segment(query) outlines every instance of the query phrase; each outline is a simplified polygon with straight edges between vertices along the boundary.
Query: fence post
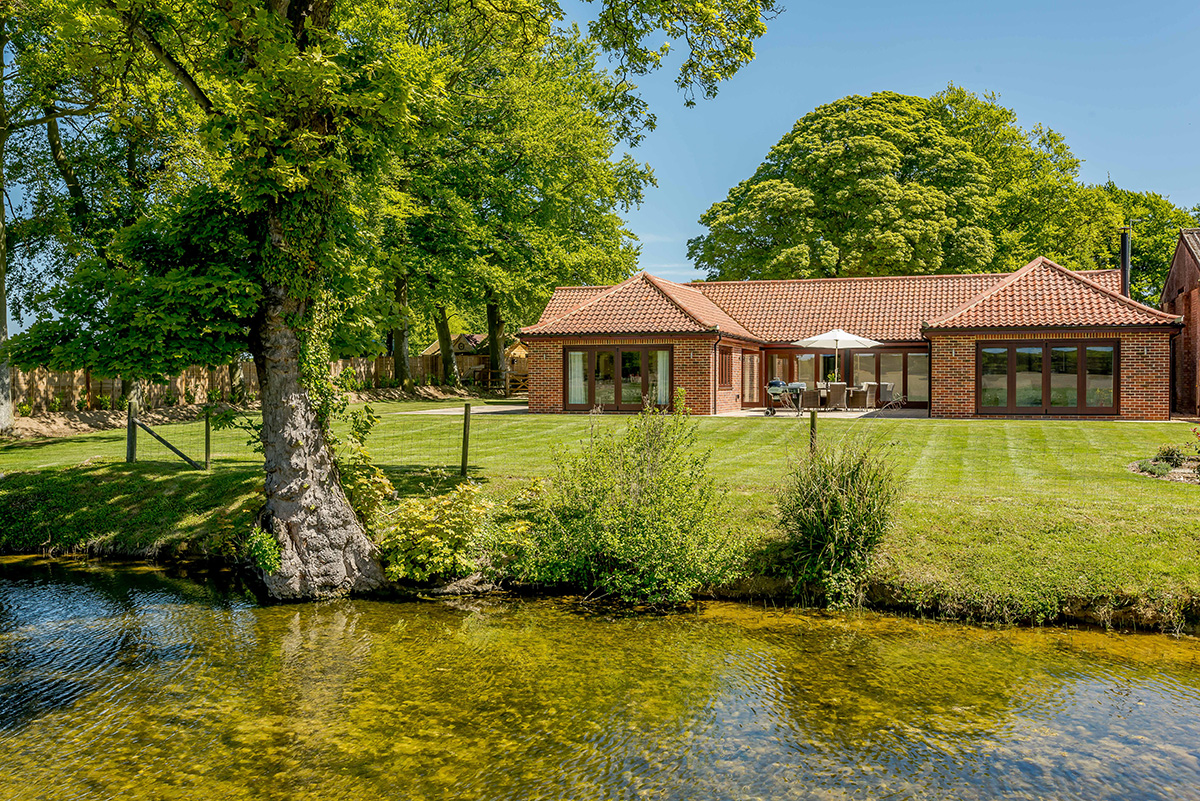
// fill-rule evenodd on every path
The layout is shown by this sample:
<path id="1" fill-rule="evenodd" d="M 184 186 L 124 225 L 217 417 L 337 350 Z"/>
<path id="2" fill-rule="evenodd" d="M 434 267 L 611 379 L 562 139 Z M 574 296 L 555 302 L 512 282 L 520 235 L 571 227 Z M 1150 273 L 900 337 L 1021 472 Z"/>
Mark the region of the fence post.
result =
<path id="1" fill-rule="evenodd" d="M 810 451 L 815 453 L 817 449 L 817 410 L 810 410 L 810 417 L 809 425 L 810 431 Z"/>
<path id="2" fill-rule="evenodd" d="M 136 461 L 137 439 L 137 428 L 136 424 L 137 408 L 137 401 L 130 398 L 127 408 L 127 442 L 126 463 L 132 463 Z"/>
<path id="3" fill-rule="evenodd" d="M 205 471 L 211 470 L 211 406 L 206 406 L 205 411 L 205 427 L 204 431 L 205 445 Z"/>
<path id="4" fill-rule="evenodd" d="M 468 402 L 464 404 L 464 417 L 460 475 L 465 478 L 468 474 L 468 463 L 471 409 L 471 404 Z"/>

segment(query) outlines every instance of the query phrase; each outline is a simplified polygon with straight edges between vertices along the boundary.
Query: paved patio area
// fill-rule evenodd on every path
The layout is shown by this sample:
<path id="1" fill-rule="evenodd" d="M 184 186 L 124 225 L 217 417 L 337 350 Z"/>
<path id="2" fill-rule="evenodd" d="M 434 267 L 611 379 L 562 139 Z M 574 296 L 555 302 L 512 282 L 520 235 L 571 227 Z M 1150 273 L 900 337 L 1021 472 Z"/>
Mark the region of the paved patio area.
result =
<path id="1" fill-rule="evenodd" d="M 846 419 L 875 418 L 886 419 L 927 418 L 929 414 L 927 409 L 893 409 L 863 410 L 855 409 L 853 410 L 824 410 L 818 411 L 818 418 L 823 419 Z M 756 408 L 724 413 L 716 416 L 723 417 L 763 417 L 769 419 L 797 419 L 795 410 L 778 409 L 773 417 L 767 418 L 762 408 Z M 808 420 L 809 410 L 804 410 L 799 415 L 800 419 Z"/>

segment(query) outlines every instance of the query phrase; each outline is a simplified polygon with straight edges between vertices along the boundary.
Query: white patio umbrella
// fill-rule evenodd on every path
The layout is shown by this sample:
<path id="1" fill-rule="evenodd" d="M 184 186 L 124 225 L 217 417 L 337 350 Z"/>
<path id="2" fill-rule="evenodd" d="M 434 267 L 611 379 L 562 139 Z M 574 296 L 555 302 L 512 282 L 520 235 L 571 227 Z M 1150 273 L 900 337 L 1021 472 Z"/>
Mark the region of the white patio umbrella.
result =
<path id="1" fill-rule="evenodd" d="M 883 343 L 853 334 L 841 329 L 835 329 L 819 335 L 792 343 L 794 346 L 818 349 L 833 349 L 835 356 L 835 374 L 838 367 L 838 352 L 843 347 L 852 349 L 871 348 L 879 346 Z"/>

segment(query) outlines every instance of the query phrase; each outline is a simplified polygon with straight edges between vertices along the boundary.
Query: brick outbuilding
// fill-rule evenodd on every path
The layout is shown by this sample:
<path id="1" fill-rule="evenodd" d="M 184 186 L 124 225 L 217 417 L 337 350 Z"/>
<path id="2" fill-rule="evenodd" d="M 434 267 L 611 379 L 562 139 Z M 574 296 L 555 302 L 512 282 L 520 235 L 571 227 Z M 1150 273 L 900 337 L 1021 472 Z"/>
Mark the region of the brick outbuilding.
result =
<path id="1" fill-rule="evenodd" d="M 1012 274 L 926 275 L 804 280 L 674 283 L 643 273 L 610 287 L 568 287 L 557 289 L 537 324 L 523 329 L 520 336 L 529 349 L 530 409 L 534 412 L 636 411 L 646 404 L 667 405 L 681 388 L 693 413 L 716 414 L 766 405 L 765 385 L 772 379 L 813 387 L 825 381 L 884 386 L 894 402 L 942 417 L 1077 417 L 1169 419 L 1171 342 L 1182 326 L 1176 314 L 1151 308 L 1122 295 L 1120 270 L 1074 272 L 1041 257 Z M 801 347 L 798 341 L 838 328 L 880 343 L 870 348 L 835 351 Z"/>
<path id="2" fill-rule="evenodd" d="M 1173 342 L 1172 361 L 1173 408 L 1178 413 L 1192 416 L 1200 415 L 1200 227 L 1180 231 L 1169 274 L 1165 282 L 1161 302 L 1161 310 L 1184 319 L 1183 333 Z"/>

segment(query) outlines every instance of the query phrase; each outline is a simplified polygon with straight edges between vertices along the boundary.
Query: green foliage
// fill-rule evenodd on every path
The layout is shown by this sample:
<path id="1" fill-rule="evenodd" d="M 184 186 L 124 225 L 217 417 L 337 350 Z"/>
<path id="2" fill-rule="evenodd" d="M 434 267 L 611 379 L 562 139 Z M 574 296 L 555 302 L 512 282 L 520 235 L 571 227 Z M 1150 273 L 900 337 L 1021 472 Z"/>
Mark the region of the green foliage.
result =
<path id="1" fill-rule="evenodd" d="M 99 395 L 96 399 L 96 403 L 100 410 L 106 411 L 112 409 L 112 397 L 104 395 Z"/>
<path id="2" fill-rule="evenodd" d="M 777 551 L 775 569 L 798 577 L 797 590 L 806 582 L 818 583 L 831 607 L 847 607 L 858 602 L 862 584 L 875 551 L 889 530 L 900 488 L 893 455 L 875 441 L 862 438 L 849 437 L 797 455 L 777 498 L 777 512 L 783 542 Z"/>
<path id="3" fill-rule="evenodd" d="M 120 395 L 116 400 L 114 405 L 116 410 L 124 412 L 128 409 L 129 399 L 126 395 Z"/>
<path id="4" fill-rule="evenodd" d="M 1137 462 L 1136 467 L 1140 472 L 1158 477 L 1162 477 L 1171 472 L 1172 466 L 1168 463 L 1152 459 L 1147 459 Z"/>
<path id="5" fill-rule="evenodd" d="M 27 417 L 32 414 L 32 404 L 28 401 L 23 401 L 15 405 L 16 416 Z"/>
<path id="6" fill-rule="evenodd" d="M 332 441 L 342 487 L 352 507 L 369 533 L 379 528 L 385 504 L 396 497 L 395 489 L 391 482 L 374 463 L 366 446 L 367 440 L 379 419 L 369 405 L 346 414 L 350 432 L 344 440 L 334 439 Z"/>
<path id="7" fill-rule="evenodd" d="M 1155 306 L 1173 253 L 1178 227 L 1197 225 L 1197 211 L 1179 209 L 1158 194 L 1123 191 L 1114 185 L 1088 186 L 1079 181 L 1080 163 L 1060 134 L 1038 123 L 1028 130 L 1017 125 L 1017 115 L 993 94 L 979 95 L 952 85 L 927 99 L 886 92 L 844 98 L 805 115 L 771 151 L 757 170 L 700 218 L 709 231 L 689 242 L 689 256 L 714 279 L 787 278 L 939 272 L 1011 271 L 1041 254 L 1075 270 L 1117 267 L 1118 227 L 1134 219 L 1134 295 Z"/>
<path id="8" fill-rule="evenodd" d="M 882 91 L 865 97 L 851 96 L 820 107 L 804 117 L 773 147 L 754 175 L 730 190 L 726 199 L 713 205 L 700 219 L 710 232 L 688 242 L 689 256 L 714 279 L 783 278 L 970 271 L 990 262 L 995 250 L 985 225 L 989 207 L 988 166 L 963 140 L 950 134 L 932 115 L 929 100 Z"/>
<path id="9" fill-rule="evenodd" d="M 1170 443 L 1163 443 L 1158 449 L 1154 460 L 1165 464 L 1172 468 L 1177 468 L 1182 466 L 1186 460 L 1186 456 L 1183 447 Z"/>
<path id="10" fill-rule="evenodd" d="M 57 394 L 52 397 L 48 403 L 47 408 L 50 413 L 55 414 L 61 412 L 64 406 L 64 398 L 61 394 Z"/>
<path id="11" fill-rule="evenodd" d="M 274 574 L 282 568 L 282 548 L 275 536 L 255 524 L 250 529 L 245 540 L 245 550 L 247 559 L 265 574 Z"/>
<path id="12" fill-rule="evenodd" d="M 395 509 L 388 512 L 379 527 L 376 539 L 383 557 L 387 576 L 394 581 L 409 580 L 422 582 L 434 579 L 449 579 L 469 574 L 477 568 L 475 557 L 479 542 L 483 539 L 491 503 L 483 498 L 478 483 L 461 483 L 443 495 L 428 493 L 424 497 L 404 498 Z"/>
<path id="13" fill-rule="evenodd" d="M 179 401 L 178 395 L 172 391 L 167 394 L 164 400 L 164 406 L 169 407 L 173 407 L 177 405 Z"/>
<path id="14" fill-rule="evenodd" d="M 708 471 L 709 453 L 696 449 L 696 425 L 687 417 L 681 392 L 671 413 L 648 409 L 630 419 L 622 433 L 611 433 L 594 424 L 580 451 L 560 458 L 556 479 L 545 493 L 535 490 L 519 501 L 525 506 L 518 518 L 506 521 L 493 546 L 492 564 L 500 575 L 540 584 L 568 584 L 633 603 L 674 604 L 686 602 L 703 585 L 724 583 L 736 576 L 743 550 L 725 512 L 725 496 Z"/>
<path id="15" fill-rule="evenodd" d="M 236 201 L 226 193 L 199 187 L 174 199 L 174 204 L 122 231 L 108 248 L 107 257 L 83 260 L 65 280 L 38 296 L 39 317 L 26 331 L 16 334 L 9 343 L 11 361 L 28 369 L 38 366 L 68 370 L 89 367 L 98 372 L 162 381 L 194 364 L 223 364 L 244 351 L 247 326 L 260 301 L 261 289 L 252 278 L 257 255 L 251 243 L 253 219 L 237 211 Z"/>

